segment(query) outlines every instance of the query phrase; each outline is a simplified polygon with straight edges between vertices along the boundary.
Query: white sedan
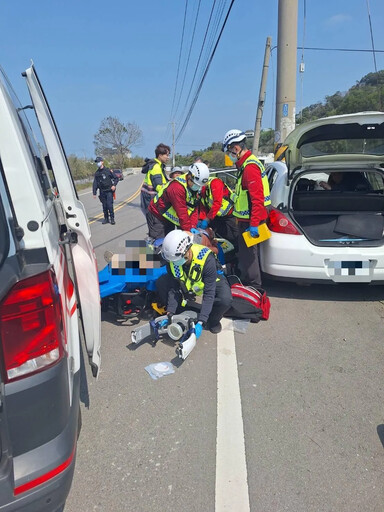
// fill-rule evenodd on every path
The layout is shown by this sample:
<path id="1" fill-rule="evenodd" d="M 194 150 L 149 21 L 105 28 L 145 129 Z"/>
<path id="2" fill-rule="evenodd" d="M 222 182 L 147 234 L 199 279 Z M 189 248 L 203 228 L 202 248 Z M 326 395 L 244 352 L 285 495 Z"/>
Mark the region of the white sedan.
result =
<path id="1" fill-rule="evenodd" d="M 300 125 L 286 138 L 286 162 L 275 162 L 267 166 L 267 170 L 271 191 L 272 206 L 269 218 L 269 225 L 272 237 L 261 245 L 261 268 L 266 275 L 281 280 L 292 280 L 298 282 L 384 283 L 384 112 L 363 112 L 354 114 L 325 118 Z"/>

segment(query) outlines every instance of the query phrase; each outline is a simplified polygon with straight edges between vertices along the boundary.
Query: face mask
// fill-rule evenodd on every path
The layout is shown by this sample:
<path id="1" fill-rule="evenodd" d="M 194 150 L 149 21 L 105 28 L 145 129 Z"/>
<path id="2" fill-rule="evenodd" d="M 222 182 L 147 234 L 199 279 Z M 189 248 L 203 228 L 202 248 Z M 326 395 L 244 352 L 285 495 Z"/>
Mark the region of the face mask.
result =
<path id="1" fill-rule="evenodd" d="M 235 156 L 233 153 L 228 153 L 228 155 L 230 159 L 233 163 L 236 163 L 238 159 L 236 154 Z"/>
<path id="2" fill-rule="evenodd" d="M 194 183 L 191 187 L 190 187 L 192 191 L 200 191 L 202 187 L 201 187 L 198 185 Z"/>
<path id="3" fill-rule="evenodd" d="M 99 169 L 102 165 L 102 162 L 97 162 L 97 166 Z"/>
<path id="4" fill-rule="evenodd" d="M 177 260 L 172 263 L 177 266 L 181 266 L 185 264 L 186 262 L 186 258 L 184 257 Z"/>

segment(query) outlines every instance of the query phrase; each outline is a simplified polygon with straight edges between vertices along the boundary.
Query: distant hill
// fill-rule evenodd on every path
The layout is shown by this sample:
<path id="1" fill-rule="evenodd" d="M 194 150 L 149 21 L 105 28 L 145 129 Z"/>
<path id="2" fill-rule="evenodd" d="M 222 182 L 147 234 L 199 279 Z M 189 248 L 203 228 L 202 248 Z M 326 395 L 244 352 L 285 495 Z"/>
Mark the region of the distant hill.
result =
<path id="1" fill-rule="evenodd" d="M 384 107 L 384 70 L 381 70 L 376 73 L 370 73 L 366 75 L 346 92 L 337 92 L 330 96 L 326 96 L 324 104 L 320 102 L 304 108 L 301 112 L 296 115 L 296 125 L 305 122 L 328 116 L 354 113 L 364 111 L 383 111 Z"/>

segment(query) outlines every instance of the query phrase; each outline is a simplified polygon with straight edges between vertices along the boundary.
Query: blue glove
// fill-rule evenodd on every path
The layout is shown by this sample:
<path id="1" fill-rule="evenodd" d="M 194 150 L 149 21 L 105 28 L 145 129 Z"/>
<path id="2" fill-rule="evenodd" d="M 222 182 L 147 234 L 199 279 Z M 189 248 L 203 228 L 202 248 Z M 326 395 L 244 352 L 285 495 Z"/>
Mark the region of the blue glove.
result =
<path id="1" fill-rule="evenodd" d="M 203 230 L 207 229 L 208 225 L 209 225 L 209 221 L 207 219 L 203 219 L 198 222 L 197 227 L 203 229 Z"/>
<path id="2" fill-rule="evenodd" d="M 161 320 L 159 324 L 159 327 L 163 328 L 167 326 L 169 323 L 169 319 L 167 318 L 162 320 Z"/>
<path id="3" fill-rule="evenodd" d="M 199 234 L 199 231 L 195 228 L 191 228 L 190 232 L 193 234 Z"/>
<path id="4" fill-rule="evenodd" d="M 257 226 L 251 226 L 247 228 L 246 231 L 249 231 L 251 236 L 254 237 L 258 237 L 259 235 L 259 231 Z"/>
<path id="5" fill-rule="evenodd" d="M 201 323 L 197 323 L 195 326 L 195 334 L 197 339 L 201 336 L 203 328 L 203 327 Z"/>

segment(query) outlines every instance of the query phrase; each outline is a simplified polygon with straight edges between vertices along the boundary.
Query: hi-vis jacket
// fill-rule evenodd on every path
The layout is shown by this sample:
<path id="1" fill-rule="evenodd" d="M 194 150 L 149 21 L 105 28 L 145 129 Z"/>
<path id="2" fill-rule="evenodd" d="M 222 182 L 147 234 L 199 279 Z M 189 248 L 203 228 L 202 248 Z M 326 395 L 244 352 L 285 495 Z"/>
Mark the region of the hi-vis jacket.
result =
<path id="1" fill-rule="evenodd" d="M 141 207 L 143 211 L 146 211 L 151 200 L 155 196 L 168 181 L 165 172 L 165 164 L 163 164 L 156 158 L 149 161 L 148 170 L 146 173 L 143 184 L 141 190 Z"/>
<path id="2" fill-rule="evenodd" d="M 267 211 L 265 207 L 271 203 L 268 180 L 262 163 L 248 150 L 235 165 L 239 169 L 239 173 L 235 189 L 235 193 L 231 197 L 234 202 L 234 210 L 233 215 L 237 217 L 240 221 L 247 221 L 253 226 L 258 226 L 261 222 L 267 218 Z"/>
<path id="3" fill-rule="evenodd" d="M 182 266 L 177 266 L 172 263 L 168 264 L 172 274 L 180 283 L 180 287 L 183 293 L 188 292 L 192 292 L 199 295 L 203 294 L 201 309 L 198 315 L 198 321 L 207 322 L 213 306 L 216 290 L 216 283 L 219 279 L 220 272 L 217 259 L 210 249 L 204 246 L 197 244 L 193 244 L 191 248 L 193 256 L 190 266 L 186 265 Z M 173 313 L 177 307 L 177 303 L 173 290 L 173 298 L 171 290 L 167 307 L 168 311 Z"/>
<path id="4" fill-rule="evenodd" d="M 211 250 L 204 246 L 197 244 L 193 244 L 191 247 L 193 258 L 187 275 L 184 271 L 183 266 L 174 265 L 174 263 L 170 261 L 170 268 L 172 273 L 175 278 L 183 282 L 187 291 L 195 293 L 197 296 L 202 295 L 204 287 L 204 283 L 202 280 L 202 276 L 204 265 L 209 254 L 213 254 Z"/>
<path id="5" fill-rule="evenodd" d="M 202 194 L 202 204 L 207 213 L 207 219 L 212 220 L 217 216 L 225 216 L 232 213 L 233 203 L 231 199 L 232 191 L 220 178 L 214 177 L 209 179 L 207 184 L 203 187 Z"/>
<path id="6" fill-rule="evenodd" d="M 188 188 L 187 183 L 186 174 L 183 174 L 169 182 L 161 189 L 151 202 L 148 209 L 152 213 L 157 217 L 161 219 L 165 219 L 184 230 L 190 231 L 191 227 L 196 227 L 198 219 L 198 205 L 200 201 L 199 195 Z"/>

